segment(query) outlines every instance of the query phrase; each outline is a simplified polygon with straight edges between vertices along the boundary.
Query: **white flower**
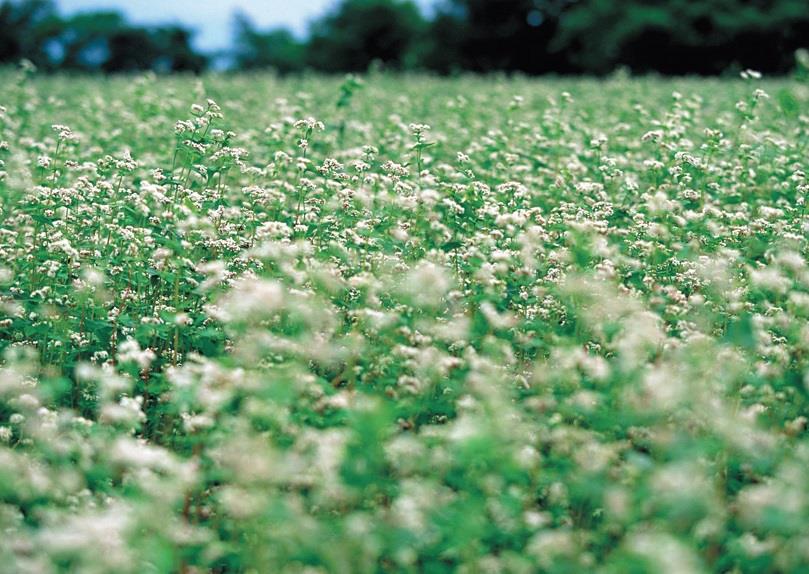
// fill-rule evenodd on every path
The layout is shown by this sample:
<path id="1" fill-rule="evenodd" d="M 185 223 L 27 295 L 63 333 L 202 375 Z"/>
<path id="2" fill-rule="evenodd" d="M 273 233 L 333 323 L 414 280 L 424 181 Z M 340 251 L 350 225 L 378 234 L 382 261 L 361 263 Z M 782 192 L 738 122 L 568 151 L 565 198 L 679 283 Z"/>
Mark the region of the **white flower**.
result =
<path id="1" fill-rule="evenodd" d="M 157 356 L 150 348 L 142 350 L 136 340 L 132 338 L 128 338 L 118 347 L 117 360 L 123 363 L 130 362 L 136 363 L 141 370 L 147 369 Z"/>

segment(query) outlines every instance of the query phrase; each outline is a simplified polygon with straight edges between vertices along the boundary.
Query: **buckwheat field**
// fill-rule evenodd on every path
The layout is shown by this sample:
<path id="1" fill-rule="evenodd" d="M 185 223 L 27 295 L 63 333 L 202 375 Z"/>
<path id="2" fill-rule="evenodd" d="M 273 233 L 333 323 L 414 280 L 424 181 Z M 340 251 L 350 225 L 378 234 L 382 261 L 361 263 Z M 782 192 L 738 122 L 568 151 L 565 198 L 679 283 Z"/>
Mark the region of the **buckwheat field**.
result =
<path id="1" fill-rule="evenodd" d="M 809 233 L 807 161 L 809 146 L 809 85 L 799 78 L 763 79 L 753 72 L 727 80 L 438 78 L 373 74 L 360 78 L 235 76 L 90 78 L 40 75 L 27 68 L 0 72 L 0 569 L 12 573 L 534 573 L 809 572 Z"/>

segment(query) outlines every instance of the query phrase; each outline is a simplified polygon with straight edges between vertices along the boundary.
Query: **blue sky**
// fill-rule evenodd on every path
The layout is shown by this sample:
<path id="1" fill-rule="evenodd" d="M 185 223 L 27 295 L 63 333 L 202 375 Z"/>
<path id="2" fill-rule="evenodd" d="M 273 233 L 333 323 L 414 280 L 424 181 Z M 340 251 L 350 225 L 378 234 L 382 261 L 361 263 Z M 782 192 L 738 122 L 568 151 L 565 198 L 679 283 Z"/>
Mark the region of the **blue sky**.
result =
<path id="1" fill-rule="evenodd" d="M 305 33 L 307 23 L 313 18 L 325 12 L 334 4 L 334 0 L 57 0 L 57 4 L 63 13 L 102 9 L 114 9 L 125 13 L 132 22 L 144 24 L 163 23 L 181 23 L 196 30 L 195 44 L 199 49 L 212 50 L 227 48 L 232 35 L 232 13 L 238 9 L 248 14 L 259 27 L 285 25 L 300 34 Z M 419 4 L 425 6 L 429 4 L 429 0 L 420 0 Z"/>

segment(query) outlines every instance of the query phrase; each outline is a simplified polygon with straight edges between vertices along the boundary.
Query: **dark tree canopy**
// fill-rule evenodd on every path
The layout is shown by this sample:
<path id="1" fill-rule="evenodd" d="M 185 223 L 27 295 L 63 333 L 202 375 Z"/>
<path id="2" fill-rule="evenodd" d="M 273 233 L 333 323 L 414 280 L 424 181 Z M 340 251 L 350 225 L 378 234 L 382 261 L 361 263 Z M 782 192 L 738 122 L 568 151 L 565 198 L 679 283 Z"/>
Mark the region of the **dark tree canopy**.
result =
<path id="1" fill-rule="evenodd" d="M 365 71 L 373 61 L 379 61 L 398 69 L 413 63 L 408 60 L 424 27 L 424 20 L 413 0 L 343 0 L 335 10 L 313 23 L 308 44 L 308 63 L 315 69 L 326 71 Z"/>
<path id="2" fill-rule="evenodd" d="M 461 71 L 492 72 L 606 74 L 622 66 L 636 73 L 691 74 L 720 74 L 750 67 L 768 73 L 788 73 L 795 65 L 795 50 L 809 47 L 809 4 L 804 0 L 438 0 L 429 15 L 422 14 L 414 0 L 337 0 L 331 11 L 312 21 L 307 36 L 298 37 L 285 28 L 259 29 L 243 13 L 234 15 L 234 48 L 224 55 L 234 69 L 274 69 L 282 74 L 310 69 L 336 73 L 365 71 L 374 61 L 394 70 L 426 70 L 441 73 Z M 101 11 L 62 16 L 52 0 L 0 0 L 0 63 L 28 59 L 45 70 L 64 69 L 113 72 L 152 70 L 162 72 L 203 70 L 210 61 L 192 45 L 192 31 L 178 26 L 140 26 L 130 23 L 119 12 Z"/>
<path id="3" fill-rule="evenodd" d="M 804 0 L 648 0 L 629 0 L 618 2 L 610 0 L 588 0 L 573 4 L 565 14 L 551 48 L 569 54 L 577 69 L 598 73 L 607 72 L 622 64 L 637 72 L 657 71 L 666 74 L 716 74 L 735 68 L 752 68 L 767 72 L 787 72 L 794 64 L 794 51 L 809 46 L 809 4 Z"/>
<path id="4" fill-rule="evenodd" d="M 58 18 L 52 0 L 21 0 L 11 1 L 3 0 L 0 4 L 0 62 L 11 62 L 26 58 L 41 64 L 47 60 L 46 46 L 50 38 L 58 33 L 60 29 Z"/>
<path id="5" fill-rule="evenodd" d="M 114 72 L 150 70 L 159 71 L 200 71 L 205 69 L 207 58 L 194 50 L 191 43 L 192 32 L 179 26 L 154 27 L 138 26 L 128 23 L 122 14 L 112 11 L 81 12 L 69 17 L 59 15 L 52 0 L 1 0 L 0 5 L 0 62 L 15 62 L 25 58 L 44 69 L 61 69 Z"/>
<path id="6" fill-rule="evenodd" d="M 571 71 L 564 55 L 550 50 L 550 44 L 558 30 L 560 17 L 564 8 L 570 4 L 570 0 L 550 0 L 543 2 L 532 0 L 448 0 L 439 6 L 437 15 L 432 24 L 427 59 L 440 70 L 445 71 L 454 68 L 484 72 L 498 70 L 526 72 L 530 74 Z"/>
<path id="7" fill-rule="evenodd" d="M 305 47 L 288 29 L 278 28 L 263 32 L 257 29 L 245 14 L 237 13 L 235 17 L 235 41 L 234 64 L 239 69 L 273 68 L 282 73 L 292 72 L 302 67 L 305 55 Z"/>

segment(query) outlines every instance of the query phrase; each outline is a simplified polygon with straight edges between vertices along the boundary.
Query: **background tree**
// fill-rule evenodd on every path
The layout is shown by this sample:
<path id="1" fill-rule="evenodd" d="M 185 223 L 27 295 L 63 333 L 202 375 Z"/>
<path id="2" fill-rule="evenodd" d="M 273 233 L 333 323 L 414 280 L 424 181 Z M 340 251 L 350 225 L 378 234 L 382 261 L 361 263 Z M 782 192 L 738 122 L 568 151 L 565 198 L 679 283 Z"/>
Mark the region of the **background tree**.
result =
<path id="1" fill-rule="evenodd" d="M 262 32 L 258 30 L 249 18 L 244 13 L 237 13 L 234 18 L 235 22 L 235 36 L 234 65 L 239 69 L 273 68 L 282 73 L 286 73 L 302 69 L 305 64 L 305 46 L 289 30 L 282 28 L 277 28 Z"/>
<path id="2" fill-rule="evenodd" d="M 116 72 L 150 70 L 161 72 L 202 71 L 206 64 L 206 58 L 194 51 L 191 45 L 191 33 L 186 29 L 174 26 L 157 28 L 151 28 L 124 26 L 112 32 L 106 40 L 108 52 L 106 59 L 100 66 L 105 72 Z"/>
<path id="3" fill-rule="evenodd" d="M 108 53 L 106 59 L 101 66 L 103 70 L 109 72 L 142 70 L 149 69 L 153 63 L 162 56 L 150 30 L 143 28 L 125 27 L 111 33 L 106 40 Z"/>
<path id="4" fill-rule="evenodd" d="M 105 64 L 109 60 L 111 51 L 110 40 L 125 33 L 126 27 L 125 19 L 120 13 L 112 11 L 79 13 L 63 21 L 60 33 L 54 40 L 52 48 L 52 57 L 55 64 L 63 68 L 89 71 L 99 69 L 105 69 Z M 130 58 L 139 58 L 133 54 Z"/>
<path id="5" fill-rule="evenodd" d="M 172 71 L 200 71 L 205 68 L 206 58 L 195 51 L 191 43 L 192 34 L 188 29 L 178 26 L 146 27 L 129 24 L 121 13 L 114 11 L 81 12 L 65 19 L 59 15 L 52 0 L 1 0 L 0 5 L 0 62 L 16 62 L 25 57 L 44 69 L 64 69 L 88 71 L 122 72 L 139 70 Z"/>
<path id="6" fill-rule="evenodd" d="M 53 0 L 3 0 L 0 4 L 0 62 L 15 62 L 26 57 L 40 67 L 48 67 L 49 57 L 47 50 L 49 42 L 61 30 L 60 21 Z"/>
<path id="7" fill-rule="evenodd" d="M 179 26 L 158 27 L 155 31 L 156 40 L 162 51 L 162 56 L 157 62 L 157 71 L 186 72 L 200 73 L 208 66 L 208 57 L 195 50 L 192 44 L 193 32 L 186 28 Z"/>
<path id="8" fill-rule="evenodd" d="M 334 11 L 317 20 L 312 24 L 307 49 L 308 63 L 315 69 L 326 71 L 365 71 L 373 61 L 379 61 L 390 67 L 399 69 L 413 66 L 417 41 L 425 26 L 425 21 L 413 0 L 343 0 Z"/>
<path id="9" fill-rule="evenodd" d="M 637 72 L 657 71 L 666 74 L 716 74 L 731 69 L 752 68 L 765 72 L 787 72 L 794 66 L 794 51 L 809 44 L 809 7 L 805 0 L 705 0 L 698 2 L 687 0 L 630 0 L 619 2 L 608 0 L 586 0 L 570 6 L 560 21 L 559 31 L 551 46 L 554 50 L 568 54 L 579 70 L 591 73 L 605 73 L 622 64 Z"/>
<path id="10" fill-rule="evenodd" d="M 485 72 L 497 70 L 516 71 L 534 74 L 549 72 L 564 72 L 571 71 L 566 55 L 559 51 L 552 51 L 550 47 L 559 27 L 560 20 L 566 8 L 571 4 L 570 0 L 496 0 L 445 0 L 438 8 L 427 38 L 428 47 L 424 59 L 425 63 L 429 68 L 444 72 L 454 68 Z"/>
<path id="11" fill-rule="evenodd" d="M 568 73 L 604 74 L 624 65 L 635 73 L 692 74 L 718 74 L 750 67 L 768 73 L 786 73 L 794 68 L 796 50 L 809 47 L 809 11 L 806 0 L 563 0 L 440 0 L 428 21 L 413 0 L 339 0 L 332 11 L 313 21 L 307 37 L 300 39 L 284 27 L 260 31 L 243 13 L 235 16 L 235 47 L 228 55 L 234 69 L 273 68 L 284 74 L 309 68 L 334 73 L 363 72 L 376 60 L 393 69 L 421 69 L 442 73 L 466 70 L 475 72 Z M 179 26 L 147 27 L 132 24 L 118 11 L 85 12 L 66 17 L 59 15 L 53 0 L 0 0 L 0 63 L 28 58 L 41 68 L 115 72 L 150 70 L 162 72 L 204 70 L 209 60 L 192 46 L 192 32 Z"/>

